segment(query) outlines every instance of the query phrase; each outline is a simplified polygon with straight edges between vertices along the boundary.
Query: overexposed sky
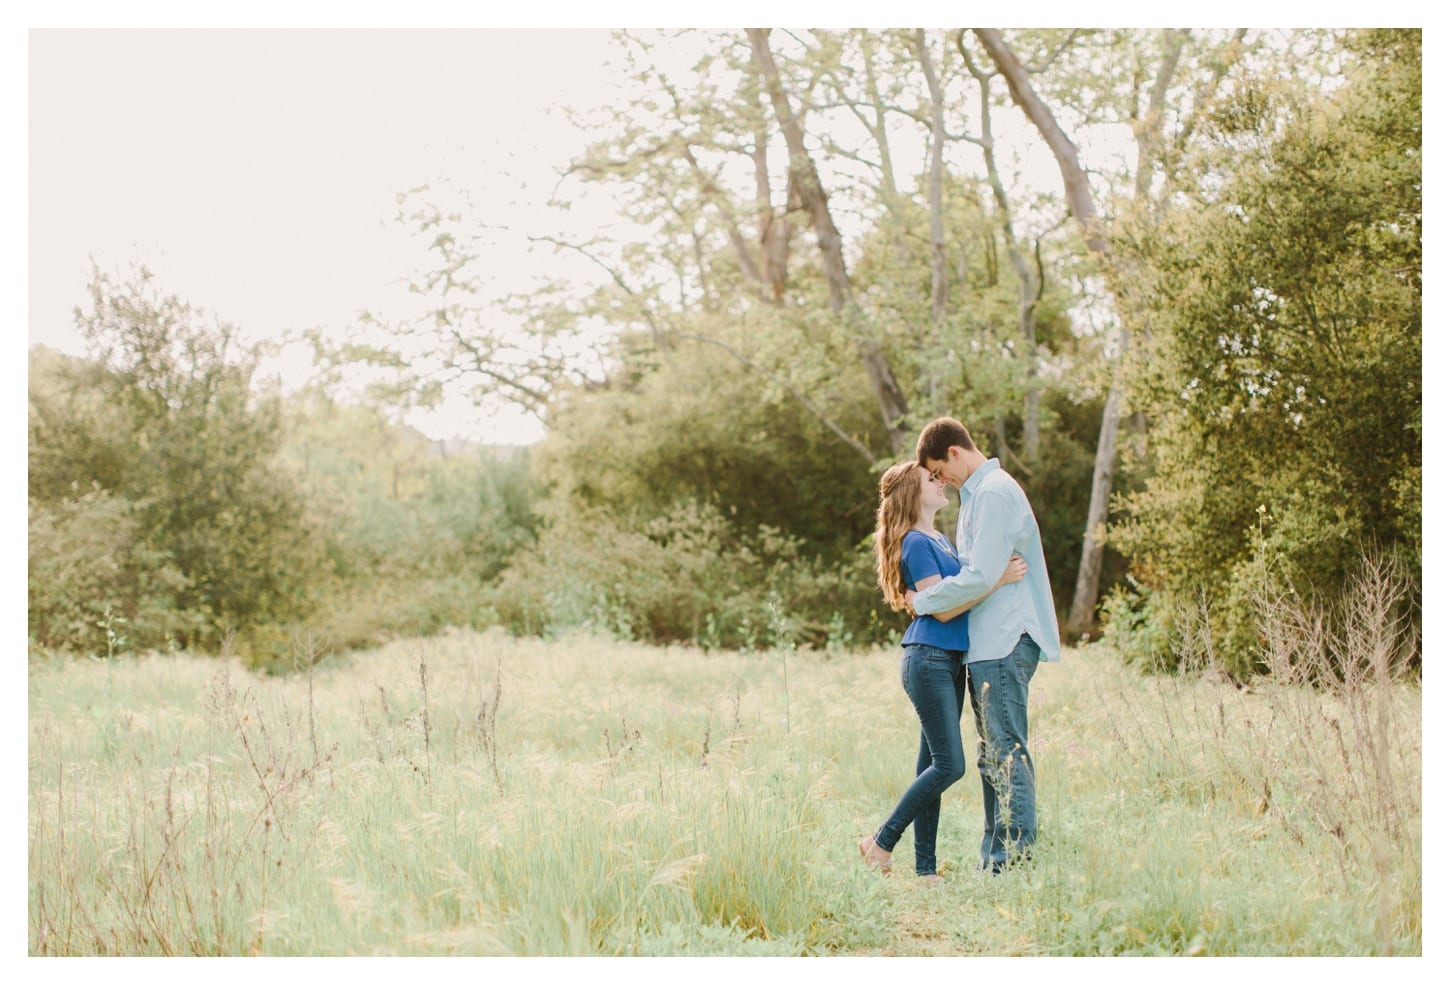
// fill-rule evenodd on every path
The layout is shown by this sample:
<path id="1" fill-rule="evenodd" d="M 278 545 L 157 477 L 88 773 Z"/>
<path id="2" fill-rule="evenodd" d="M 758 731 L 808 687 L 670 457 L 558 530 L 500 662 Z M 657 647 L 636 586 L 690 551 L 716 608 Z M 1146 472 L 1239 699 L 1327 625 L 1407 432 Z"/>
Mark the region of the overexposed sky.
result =
<path id="1" fill-rule="evenodd" d="M 526 235 L 556 231 L 559 215 L 544 205 L 563 169 L 587 140 L 557 107 L 594 108 L 609 98 L 603 62 L 613 54 L 606 30 L 34 30 L 29 34 L 29 341 L 81 352 L 71 313 L 82 300 L 92 256 L 105 270 L 147 263 L 162 288 L 259 338 L 315 327 L 343 333 L 362 309 L 385 310 L 401 290 L 397 281 L 420 262 L 418 247 L 393 219 L 399 192 L 445 177 L 470 191 L 490 226 L 499 227 L 489 272 L 503 289 L 523 289 L 554 262 L 545 250 L 529 251 Z M 530 441 L 540 435 L 538 423 L 513 412 L 482 418 L 461 399 L 442 413 L 409 419 L 438 438 L 460 434 L 492 441 Z"/>

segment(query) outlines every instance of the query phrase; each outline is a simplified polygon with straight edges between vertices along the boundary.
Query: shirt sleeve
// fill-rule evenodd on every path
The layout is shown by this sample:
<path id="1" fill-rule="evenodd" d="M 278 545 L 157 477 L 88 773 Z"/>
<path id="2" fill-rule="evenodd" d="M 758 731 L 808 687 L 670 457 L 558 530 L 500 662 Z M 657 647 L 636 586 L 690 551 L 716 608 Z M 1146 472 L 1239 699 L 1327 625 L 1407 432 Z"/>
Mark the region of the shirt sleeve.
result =
<path id="1" fill-rule="evenodd" d="M 1013 509 L 1009 499 L 994 492 L 978 492 L 982 498 L 974 518 L 976 525 L 970 556 L 961 557 L 961 571 L 918 593 L 913 600 L 913 608 L 921 616 L 949 610 L 984 597 L 997 583 L 1005 572 L 1012 552 Z"/>
<path id="2" fill-rule="evenodd" d="M 925 537 L 914 536 L 909 533 L 903 541 L 901 563 L 906 584 L 908 589 L 913 589 L 917 583 L 929 577 L 943 575 L 941 567 Z"/>

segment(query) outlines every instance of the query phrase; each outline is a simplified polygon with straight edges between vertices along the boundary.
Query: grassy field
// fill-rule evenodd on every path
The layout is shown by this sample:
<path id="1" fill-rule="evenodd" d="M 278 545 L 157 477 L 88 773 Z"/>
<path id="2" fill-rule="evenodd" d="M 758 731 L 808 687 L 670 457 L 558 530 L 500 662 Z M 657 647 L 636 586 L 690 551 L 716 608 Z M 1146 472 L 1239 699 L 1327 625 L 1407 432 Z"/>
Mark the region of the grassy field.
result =
<path id="1" fill-rule="evenodd" d="M 1367 683 L 1332 694 L 1265 682 L 1246 689 L 1209 677 L 1147 679 L 1126 668 L 1103 644 L 1071 650 L 1036 675 L 1032 708 L 1042 836 L 1031 868 L 993 879 L 973 870 L 981 801 L 974 769 L 946 795 L 940 838 L 946 883 L 932 889 L 914 881 L 908 832 L 889 880 L 863 869 L 853 842 L 882 821 L 911 776 L 917 725 L 897 679 L 898 651 L 729 653 L 574 639 L 532 642 L 494 633 L 458 633 L 324 660 L 287 678 L 254 677 L 234 662 L 181 656 L 31 663 L 29 670 L 29 954 L 42 955 L 1420 955 L 1422 946 L 1420 689 Z"/>

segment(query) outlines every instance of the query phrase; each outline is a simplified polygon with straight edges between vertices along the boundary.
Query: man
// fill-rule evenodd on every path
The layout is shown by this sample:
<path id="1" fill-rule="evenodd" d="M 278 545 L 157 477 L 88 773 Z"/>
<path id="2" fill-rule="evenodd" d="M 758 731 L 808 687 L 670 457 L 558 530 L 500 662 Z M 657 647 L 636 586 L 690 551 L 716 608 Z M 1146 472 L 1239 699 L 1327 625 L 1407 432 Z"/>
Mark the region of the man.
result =
<path id="1" fill-rule="evenodd" d="M 1025 579 L 995 591 L 971 610 L 967 661 L 970 697 L 979 736 L 978 763 L 984 798 L 984 834 L 981 847 L 982 867 L 995 875 L 1024 855 L 1037 836 L 1035 772 L 1028 748 L 1027 689 L 1039 661 L 1060 659 L 1058 627 L 1037 520 L 1025 493 L 995 458 L 988 459 L 977 448 L 964 425 L 953 418 L 940 418 L 925 426 L 917 445 L 917 464 L 959 490 L 961 505 L 955 535 L 962 571 L 907 599 L 917 614 L 940 613 L 988 594 L 1002 576 L 1013 553 L 1023 557 L 1028 567 Z"/>

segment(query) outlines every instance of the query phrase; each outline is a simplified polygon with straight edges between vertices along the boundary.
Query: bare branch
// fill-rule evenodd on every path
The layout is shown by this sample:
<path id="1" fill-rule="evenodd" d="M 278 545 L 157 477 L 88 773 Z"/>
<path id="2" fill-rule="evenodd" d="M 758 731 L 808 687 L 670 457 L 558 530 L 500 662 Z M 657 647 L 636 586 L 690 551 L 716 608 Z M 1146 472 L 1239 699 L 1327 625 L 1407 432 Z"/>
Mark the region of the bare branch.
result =
<path id="1" fill-rule="evenodd" d="M 615 269 L 588 250 L 576 244 L 551 236 L 532 236 L 528 237 L 530 241 L 551 243 L 557 248 L 571 250 L 577 252 L 601 268 L 609 275 L 616 285 L 630 296 L 639 299 L 638 293 L 626 283 L 622 276 Z M 661 351 L 668 352 L 671 347 L 667 337 L 656 322 L 647 305 L 641 303 L 641 314 L 650 328 L 652 338 Z"/>
<path id="2" fill-rule="evenodd" d="M 1035 91 L 1025 69 L 996 29 L 973 29 L 1007 83 L 1013 99 L 1037 128 L 1057 160 L 1070 210 L 1082 226 L 1088 247 L 1094 253 L 1107 258 L 1109 246 L 1101 231 L 1099 219 L 1085 172 L 1080 163 L 1077 148 L 1061 128 L 1050 110 Z"/>
<path id="3" fill-rule="evenodd" d="M 1081 29 L 1072 29 L 1064 40 L 1057 46 L 1045 55 L 1041 62 L 1031 64 L 1025 68 L 1031 74 L 1040 74 L 1045 72 L 1051 67 L 1052 63 L 1066 51 L 1080 35 L 1088 33 Z"/>

